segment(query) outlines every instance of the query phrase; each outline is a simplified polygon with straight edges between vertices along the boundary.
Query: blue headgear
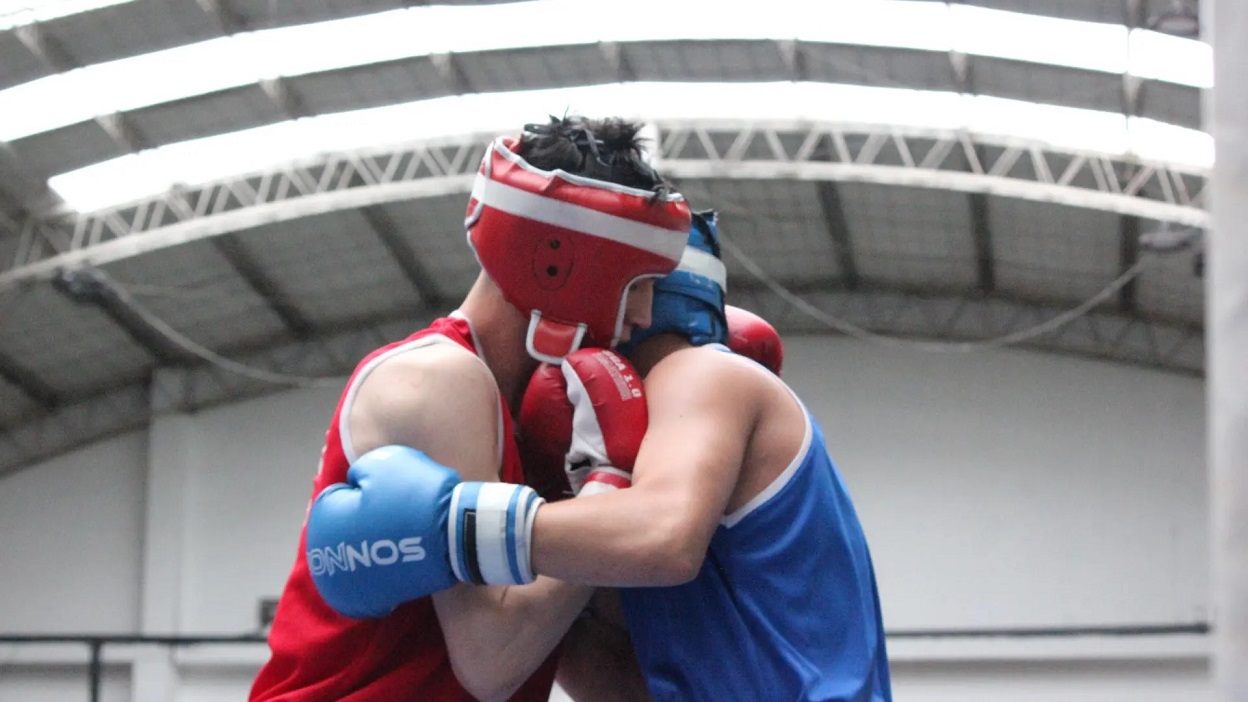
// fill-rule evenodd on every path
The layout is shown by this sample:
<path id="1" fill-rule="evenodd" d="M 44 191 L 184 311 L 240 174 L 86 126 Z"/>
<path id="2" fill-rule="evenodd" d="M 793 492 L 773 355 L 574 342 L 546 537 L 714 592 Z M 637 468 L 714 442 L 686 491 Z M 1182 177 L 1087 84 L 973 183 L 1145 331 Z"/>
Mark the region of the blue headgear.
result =
<path id="1" fill-rule="evenodd" d="M 696 345 L 726 342 L 727 328 L 724 309 L 726 284 L 726 270 L 721 259 L 716 213 L 711 210 L 692 213 L 692 223 L 686 248 L 677 269 L 655 283 L 650 326 L 646 329 L 634 328 L 628 342 L 620 345 L 619 350 L 627 354 L 644 340 L 660 333 L 677 332 Z"/>

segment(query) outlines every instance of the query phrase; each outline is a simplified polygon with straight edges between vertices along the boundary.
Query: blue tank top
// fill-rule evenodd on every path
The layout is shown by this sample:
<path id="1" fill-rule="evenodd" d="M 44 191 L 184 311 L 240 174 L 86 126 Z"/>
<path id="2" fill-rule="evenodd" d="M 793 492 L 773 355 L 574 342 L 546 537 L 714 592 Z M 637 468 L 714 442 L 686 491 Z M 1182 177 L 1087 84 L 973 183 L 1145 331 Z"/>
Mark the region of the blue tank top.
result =
<path id="1" fill-rule="evenodd" d="M 634 645 L 654 701 L 847 702 L 886 702 L 891 700 L 890 676 L 877 589 L 867 542 L 846 487 L 828 454 L 821 429 L 803 405 L 807 426 L 802 451 L 769 487 L 736 512 L 725 516 L 716 530 L 700 572 L 692 582 L 673 587 L 620 589 L 623 607 Z"/>

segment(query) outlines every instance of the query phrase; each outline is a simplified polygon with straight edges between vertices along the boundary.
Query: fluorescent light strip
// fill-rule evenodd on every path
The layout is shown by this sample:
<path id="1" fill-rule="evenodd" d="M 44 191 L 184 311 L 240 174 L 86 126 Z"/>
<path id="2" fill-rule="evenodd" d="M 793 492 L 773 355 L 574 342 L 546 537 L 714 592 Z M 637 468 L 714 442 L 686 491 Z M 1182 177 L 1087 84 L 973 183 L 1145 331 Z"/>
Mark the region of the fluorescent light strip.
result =
<path id="1" fill-rule="evenodd" d="M 755 2 L 744 0 L 635 0 L 608 22 L 587 22 L 584 5 L 573 0 L 538 0 L 477 6 L 424 6 L 332 21 L 241 34 L 78 69 L 0 91 L 0 140 L 9 141 L 106 115 L 285 76 L 292 76 L 429 54 L 537 46 L 672 39 L 785 39 L 966 53 L 1159 79 L 1206 88 L 1212 82 L 1212 54 L 1208 45 L 1115 25 L 1056 19 L 963 5 L 911 0 L 860 0 L 838 4 L 834 21 L 811 21 L 808 0 L 769 0 L 763 13 Z"/>
<path id="2" fill-rule="evenodd" d="M 54 19 L 105 7 L 122 4 L 133 0 L 0 0 L 0 31 Z"/>
<path id="3" fill-rule="evenodd" d="M 72 208 L 85 213 L 164 192 L 174 184 L 194 185 L 308 159 L 330 151 L 350 151 L 474 133 L 494 135 L 517 131 L 522 124 L 567 111 L 593 116 L 615 115 L 644 120 L 716 119 L 730 114 L 733 120 L 827 121 L 968 130 L 973 133 L 1036 140 L 1057 147 L 1114 155 L 1132 154 L 1145 159 L 1202 167 L 1212 164 L 1213 144 L 1208 134 L 1124 115 L 949 93 L 809 83 L 714 84 L 632 83 L 552 90 L 458 96 L 310 118 L 175 144 L 101 163 L 51 178 L 50 185 Z"/>

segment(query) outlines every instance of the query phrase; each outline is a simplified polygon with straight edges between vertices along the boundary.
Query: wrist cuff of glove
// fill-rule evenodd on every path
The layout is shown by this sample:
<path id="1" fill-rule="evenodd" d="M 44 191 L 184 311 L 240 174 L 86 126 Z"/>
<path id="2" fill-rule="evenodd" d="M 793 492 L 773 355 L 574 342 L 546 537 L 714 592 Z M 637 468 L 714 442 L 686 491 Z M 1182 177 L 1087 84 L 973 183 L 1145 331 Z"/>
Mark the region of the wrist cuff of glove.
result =
<path id="1" fill-rule="evenodd" d="M 458 485 L 452 493 L 448 534 L 452 570 L 459 581 L 477 584 L 511 585 L 532 583 L 536 576 L 530 562 L 532 529 L 536 513 L 544 501 L 531 487 L 502 483 L 466 482 Z"/>

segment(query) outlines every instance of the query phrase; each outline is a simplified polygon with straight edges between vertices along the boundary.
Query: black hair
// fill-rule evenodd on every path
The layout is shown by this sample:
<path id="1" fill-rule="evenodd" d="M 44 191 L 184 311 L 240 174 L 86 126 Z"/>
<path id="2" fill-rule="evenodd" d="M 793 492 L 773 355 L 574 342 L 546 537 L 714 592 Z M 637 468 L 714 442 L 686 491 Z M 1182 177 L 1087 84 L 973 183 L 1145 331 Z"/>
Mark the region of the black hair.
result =
<path id="1" fill-rule="evenodd" d="M 642 147 L 645 140 L 639 135 L 643 125 L 620 118 L 590 119 L 578 116 L 551 117 L 547 124 L 526 124 L 518 152 L 530 165 L 545 170 L 559 170 L 635 188 L 654 191 L 658 195 L 668 193 L 672 188 L 642 157 Z"/>

